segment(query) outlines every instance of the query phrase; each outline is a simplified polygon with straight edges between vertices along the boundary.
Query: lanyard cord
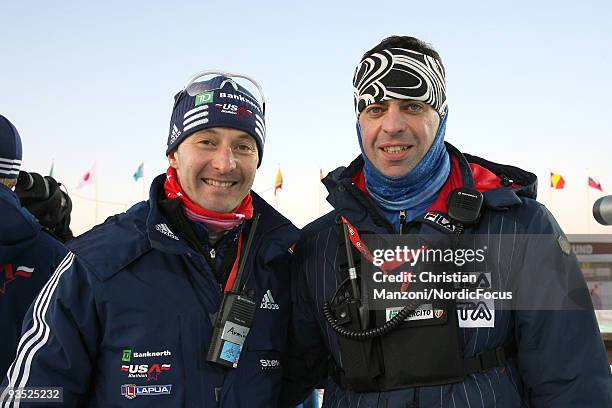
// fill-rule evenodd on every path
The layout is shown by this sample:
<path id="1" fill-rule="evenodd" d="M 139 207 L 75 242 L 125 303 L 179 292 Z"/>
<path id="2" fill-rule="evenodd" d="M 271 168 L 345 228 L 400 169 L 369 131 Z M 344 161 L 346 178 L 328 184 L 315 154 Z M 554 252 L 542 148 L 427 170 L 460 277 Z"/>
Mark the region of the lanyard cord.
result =
<path id="1" fill-rule="evenodd" d="M 239 237 L 237 254 L 235 259 L 229 276 L 224 289 L 224 292 L 236 292 L 241 282 L 248 256 L 260 215 L 258 213 L 254 215 L 245 247 L 244 257 L 241 257 L 242 239 L 242 231 Z"/>
<path id="2" fill-rule="evenodd" d="M 233 264 L 232 268 L 225 285 L 224 292 L 229 292 L 231 291 L 237 276 L 239 261 L 241 257 L 242 237 L 242 232 L 240 232 L 238 243 L 238 247 L 236 257 Z"/>
<path id="3" fill-rule="evenodd" d="M 369 249 L 361 239 L 358 231 L 345 217 L 341 216 L 342 221 L 348 230 L 349 238 L 352 244 L 364 257 L 368 262 L 373 263 L 374 261 L 372 253 Z M 379 268 L 386 275 L 391 271 L 403 265 L 412 259 L 411 255 L 405 262 L 397 260 L 384 262 Z"/>
<path id="4" fill-rule="evenodd" d="M 338 321 L 332 312 L 330 302 L 326 301 L 323 306 L 323 313 L 329 325 L 339 336 L 359 341 L 364 341 L 382 336 L 400 325 L 408 316 L 411 311 L 411 307 L 415 307 L 414 301 L 408 304 L 394 317 L 380 326 L 363 330 L 357 330 L 344 327 Z M 362 254 L 369 262 L 373 263 L 373 257 L 371 252 L 363 242 L 360 237 L 358 231 L 344 217 L 340 217 L 346 227 L 344 235 L 348 235 L 351 242 Z M 392 261 L 394 262 L 386 262 L 379 267 L 385 274 L 394 269 L 406 263 L 407 262 Z"/>

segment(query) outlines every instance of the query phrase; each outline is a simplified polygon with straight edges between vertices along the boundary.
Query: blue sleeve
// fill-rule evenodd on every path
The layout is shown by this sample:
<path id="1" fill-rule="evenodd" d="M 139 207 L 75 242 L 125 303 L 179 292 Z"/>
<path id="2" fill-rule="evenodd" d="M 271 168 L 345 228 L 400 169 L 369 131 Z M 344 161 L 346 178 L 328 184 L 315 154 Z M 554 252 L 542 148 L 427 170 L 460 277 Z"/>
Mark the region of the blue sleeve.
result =
<path id="1" fill-rule="evenodd" d="M 22 336 L 18 346 L 16 358 L 3 380 L 3 387 L 7 387 L 0 396 L 0 408 L 38 406 L 41 404 L 17 401 L 9 394 L 9 390 L 24 387 L 63 387 L 63 407 L 71 407 L 82 406 L 88 390 L 93 366 L 97 352 L 99 335 L 99 327 L 94 298 L 92 278 L 86 272 L 85 266 L 78 261 L 73 253 L 68 253 L 51 277 L 31 306 L 24 320 Z"/>
<path id="2" fill-rule="evenodd" d="M 612 407 L 612 379 L 605 349 L 584 279 L 575 255 L 569 251 L 569 244 L 560 227 L 545 207 L 541 206 L 530 224 L 530 233 L 538 235 L 528 238 L 523 263 L 521 285 L 530 287 L 522 293 L 523 301 L 528 295 L 532 304 L 545 304 L 541 309 L 530 307 L 526 310 L 517 309 L 515 323 L 519 369 L 523 379 L 527 396 L 533 407 Z M 562 289 L 565 294 L 563 301 L 558 296 Z"/>

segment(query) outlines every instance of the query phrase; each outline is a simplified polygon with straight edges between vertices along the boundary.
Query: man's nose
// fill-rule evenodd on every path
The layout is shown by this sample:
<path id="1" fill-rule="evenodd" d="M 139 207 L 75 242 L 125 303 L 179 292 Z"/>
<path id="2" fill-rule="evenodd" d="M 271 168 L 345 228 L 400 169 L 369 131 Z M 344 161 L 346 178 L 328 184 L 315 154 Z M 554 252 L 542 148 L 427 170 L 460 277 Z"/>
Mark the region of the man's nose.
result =
<path id="1" fill-rule="evenodd" d="M 383 117 L 382 126 L 382 130 L 386 133 L 392 136 L 404 131 L 406 127 L 406 121 L 400 109 L 400 107 L 395 104 L 390 104 L 387 109 Z"/>
<path id="2" fill-rule="evenodd" d="M 226 173 L 230 172 L 236 168 L 236 159 L 233 151 L 230 146 L 222 146 L 217 149 L 212 163 L 215 170 L 221 173 Z"/>

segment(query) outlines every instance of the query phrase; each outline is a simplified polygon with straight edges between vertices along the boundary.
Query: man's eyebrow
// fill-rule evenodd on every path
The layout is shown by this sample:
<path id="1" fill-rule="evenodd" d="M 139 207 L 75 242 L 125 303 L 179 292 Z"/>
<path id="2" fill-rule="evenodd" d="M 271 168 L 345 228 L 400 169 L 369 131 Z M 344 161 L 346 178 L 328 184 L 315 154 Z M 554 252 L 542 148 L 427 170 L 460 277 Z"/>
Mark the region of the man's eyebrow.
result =
<path id="1" fill-rule="evenodd" d="M 197 132 L 198 135 L 202 135 L 203 136 L 209 134 L 218 135 L 219 133 L 219 131 L 215 128 L 206 128 L 208 129 L 204 129 L 199 132 Z"/>
<path id="2" fill-rule="evenodd" d="M 246 133 L 241 133 L 243 134 L 238 135 L 238 140 L 242 141 L 245 140 L 252 140 L 254 144 L 255 142 L 252 136 Z"/>

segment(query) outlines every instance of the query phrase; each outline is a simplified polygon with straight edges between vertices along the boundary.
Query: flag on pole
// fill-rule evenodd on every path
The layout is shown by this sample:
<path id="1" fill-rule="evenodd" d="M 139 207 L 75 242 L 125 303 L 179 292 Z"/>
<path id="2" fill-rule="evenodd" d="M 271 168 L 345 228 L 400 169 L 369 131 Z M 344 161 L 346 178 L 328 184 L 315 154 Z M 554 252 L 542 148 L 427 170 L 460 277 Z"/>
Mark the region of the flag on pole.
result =
<path id="1" fill-rule="evenodd" d="M 137 181 L 144 176 L 144 162 L 142 162 L 138 167 L 136 172 L 133 175 L 134 180 Z"/>
<path id="2" fill-rule="evenodd" d="M 595 179 L 589 176 L 588 179 L 588 186 L 603 192 L 603 189 L 601 183 Z"/>
<path id="3" fill-rule="evenodd" d="M 95 161 L 94 163 L 86 173 L 82 176 L 80 181 L 76 188 L 78 189 L 92 183 L 94 181 L 95 175 L 95 168 L 96 166 Z"/>
<path id="4" fill-rule="evenodd" d="M 49 177 L 53 177 L 54 167 L 54 160 L 52 160 L 52 162 L 48 175 Z"/>
<path id="5" fill-rule="evenodd" d="M 560 174 L 551 172 L 550 175 L 551 182 L 550 186 L 555 189 L 563 189 L 564 187 L 565 181 L 563 177 Z"/>
<path id="6" fill-rule="evenodd" d="M 282 189 L 283 181 L 282 173 L 280 169 L 279 167 L 276 177 L 274 189 L 274 193 L 275 195 L 277 194 L 277 190 Z"/>

